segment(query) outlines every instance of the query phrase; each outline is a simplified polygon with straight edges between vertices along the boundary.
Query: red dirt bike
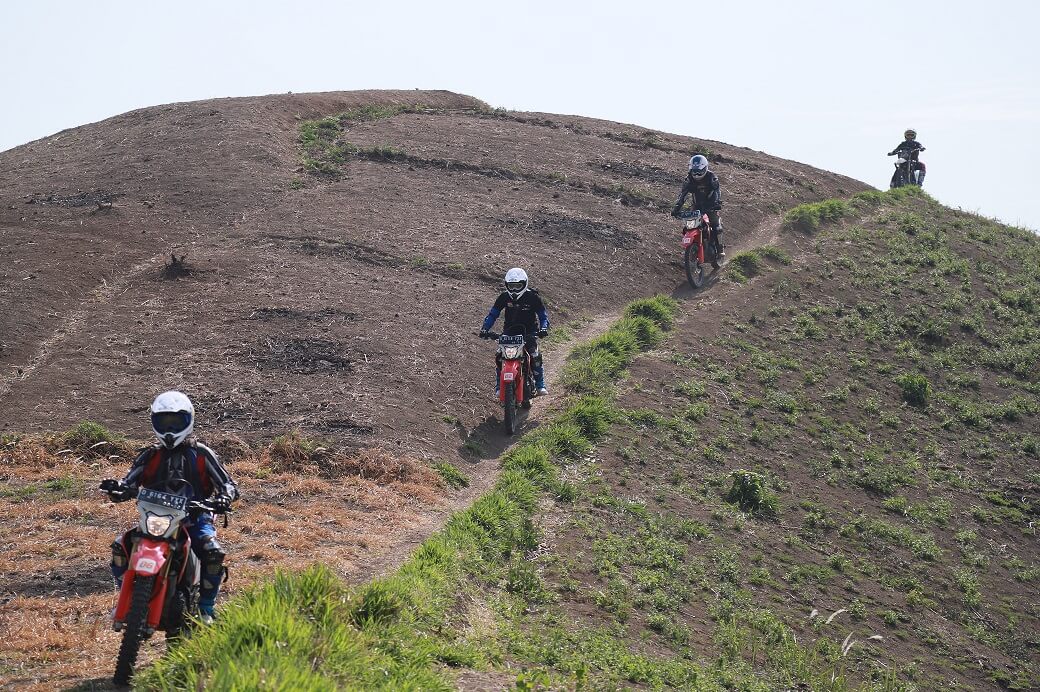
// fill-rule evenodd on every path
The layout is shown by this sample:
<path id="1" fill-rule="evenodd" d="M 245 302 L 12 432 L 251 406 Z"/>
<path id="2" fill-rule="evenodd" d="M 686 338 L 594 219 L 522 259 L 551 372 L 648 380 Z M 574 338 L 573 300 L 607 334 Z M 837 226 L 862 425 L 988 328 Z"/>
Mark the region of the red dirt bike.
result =
<path id="1" fill-rule="evenodd" d="M 711 241 L 711 231 L 708 216 L 699 210 L 681 213 L 679 217 L 683 222 L 683 232 L 684 262 L 687 279 L 693 288 L 699 288 L 703 285 L 704 277 L 704 261 L 710 261 L 713 268 L 718 270 L 719 264 L 717 260 L 715 243 Z"/>
<path id="2" fill-rule="evenodd" d="M 185 527 L 191 516 L 216 511 L 208 502 L 192 501 L 182 495 L 148 488 L 134 489 L 112 479 L 101 482 L 101 490 L 106 492 L 121 491 L 130 497 L 135 497 L 140 518 L 138 527 L 127 532 L 124 538 L 124 546 L 132 546 L 113 618 L 113 629 L 123 634 L 112 681 L 117 685 L 126 685 L 132 677 L 141 644 L 157 630 L 165 631 L 169 640 L 187 632 L 199 614 L 200 563 L 191 548 L 191 540 Z M 191 487 L 187 482 L 177 479 L 163 489 Z"/>
<path id="3" fill-rule="evenodd" d="M 488 332 L 485 338 L 497 339 L 498 343 L 496 358 L 501 364 L 498 383 L 499 401 L 503 404 L 504 410 L 503 421 L 506 434 L 512 436 L 517 430 L 517 408 L 529 409 L 535 393 L 535 386 L 530 355 L 525 348 L 526 334 L 521 332 L 512 334 Z"/>

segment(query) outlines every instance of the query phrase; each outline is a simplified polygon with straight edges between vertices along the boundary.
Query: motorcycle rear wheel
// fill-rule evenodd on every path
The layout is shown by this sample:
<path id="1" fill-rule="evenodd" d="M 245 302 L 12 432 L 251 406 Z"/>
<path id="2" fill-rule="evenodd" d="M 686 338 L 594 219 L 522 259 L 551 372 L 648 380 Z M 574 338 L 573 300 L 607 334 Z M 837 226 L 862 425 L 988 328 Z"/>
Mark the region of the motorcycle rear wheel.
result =
<path id="1" fill-rule="evenodd" d="M 516 430 L 516 419 L 517 415 L 516 402 L 515 383 L 511 382 L 506 385 L 504 407 L 504 428 L 507 435 L 512 436 Z"/>
<path id="2" fill-rule="evenodd" d="M 693 244 L 686 246 L 684 256 L 685 270 L 688 281 L 693 288 L 697 289 L 703 285 L 704 277 L 704 269 L 698 258 L 697 246 Z"/>
<path id="3" fill-rule="evenodd" d="M 133 675 L 134 669 L 142 641 L 146 638 L 145 634 L 155 577 L 136 577 L 134 583 L 130 606 L 126 618 L 123 630 L 123 635 L 118 654 L 113 680 L 114 684 L 122 686 L 128 684 Z"/>

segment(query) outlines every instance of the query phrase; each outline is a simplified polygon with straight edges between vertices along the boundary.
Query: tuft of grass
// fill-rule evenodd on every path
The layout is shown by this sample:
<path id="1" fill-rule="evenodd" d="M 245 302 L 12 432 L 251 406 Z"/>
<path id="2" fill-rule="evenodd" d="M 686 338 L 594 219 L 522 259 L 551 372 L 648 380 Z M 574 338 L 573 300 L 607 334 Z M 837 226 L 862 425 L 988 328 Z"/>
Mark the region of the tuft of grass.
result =
<path id="1" fill-rule="evenodd" d="M 433 468 L 437 471 L 441 478 L 448 487 L 455 490 L 469 486 L 469 478 L 455 466 L 448 462 L 437 462 L 433 464 Z"/>
<path id="2" fill-rule="evenodd" d="M 926 407 L 932 392 L 931 386 L 927 379 L 923 375 L 915 374 L 904 374 L 895 378 L 895 383 L 899 385 L 902 391 L 902 396 L 905 402 L 917 407 Z"/>
<path id="3" fill-rule="evenodd" d="M 739 507 L 746 512 L 768 516 L 777 516 L 779 507 L 778 498 L 769 488 L 766 478 L 761 474 L 752 471 L 742 470 L 735 470 L 730 473 L 731 486 L 723 497 L 726 501 Z"/>
<path id="4" fill-rule="evenodd" d="M 852 208 L 846 201 L 835 199 L 799 205 L 789 210 L 784 216 L 784 224 L 785 228 L 808 233 L 815 231 L 822 225 L 832 223 L 852 214 Z"/>
<path id="5" fill-rule="evenodd" d="M 625 317 L 642 317 L 652 320 L 661 330 L 668 330 L 672 327 L 678 308 L 678 303 L 674 299 L 661 295 L 634 301 L 627 306 L 623 313 Z"/>
<path id="6" fill-rule="evenodd" d="M 101 424 L 90 421 L 83 421 L 56 438 L 52 446 L 56 445 L 60 448 L 66 448 L 80 454 L 108 455 L 116 451 L 128 451 L 131 444 L 124 435 L 111 431 Z"/>

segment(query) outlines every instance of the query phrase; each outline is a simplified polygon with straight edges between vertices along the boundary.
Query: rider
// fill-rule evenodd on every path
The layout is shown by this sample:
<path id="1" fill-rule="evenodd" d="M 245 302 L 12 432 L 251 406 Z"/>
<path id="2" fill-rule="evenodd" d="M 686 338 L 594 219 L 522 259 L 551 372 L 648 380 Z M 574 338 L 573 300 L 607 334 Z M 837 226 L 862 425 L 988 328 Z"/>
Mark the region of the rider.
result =
<path id="1" fill-rule="evenodd" d="M 206 500 L 217 511 L 226 511 L 239 496 L 237 486 L 211 449 L 193 439 L 187 440 L 193 431 L 194 409 L 189 397 L 178 391 L 167 391 L 157 396 L 151 406 L 151 424 L 159 443 L 140 450 L 124 480 L 103 482 L 102 487 L 114 502 L 126 501 L 135 495 L 130 491 L 143 487 L 161 486 L 174 479 L 183 479 L 190 483 L 192 494 L 189 499 Z M 201 580 L 199 606 L 203 623 L 213 622 L 215 602 L 225 571 L 223 564 L 226 553 L 217 541 L 212 513 L 206 512 L 192 518 L 188 528 L 192 549 L 201 563 Z M 125 533 L 112 544 L 112 572 L 119 588 L 128 565 L 130 547 Z"/>
<path id="2" fill-rule="evenodd" d="M 722 205 L 719 179 L 713 172 L 708 169 L 708 161 L 705 156 L 698 154 L 691 157 L 688 166 L 689 171 L 678 199 L 672 211 L 672 216 L 679 217 L 687 195 L 693 194 L 693 208 L 698 209 L 707 214 L 717 251 L 717 255 L 720 260 L 726 256 L 721 238 L 722 232 L 722 226 L 719 214 Z"/>
<path id="3" fill-rule="evenodd" d="M 917 184 L 923 187 L 923 183 L 926 173 L 926 168 L 924 163 L 918 160 L 920 152 L 926 151 L 920 142 L 916 141 L 917 132 L 913 129 L 907 129 L 904 133 L 904 141 L 899 144 L 894 150 L 888 153 L 889 156 L 900 154 L 906 154 L 914 170 L 919 171 Z M 897 166 L 890 185 L 895 186 L 899 175 L 899 171 Z"/>
<path id="4" fill-rule="evenodd" d="M 529 287 L 528 276 L 522 268 L 510 268 L 506 274 L 504 280 L 506 290 L 499 295 L 484 321 L 480 333 L 480 337 L 486 337 L 500 314 L 504 310 L 503 333 L 518 332 L 525 335 L 525 348 L 530 356 L 538 395 L 548 394 L 544 378 L 544 368 L 542 358 L 538 348 L 538 337 L 544 338 L 548 334 L 549 318 L 543 302 L 537 291 Z M 501 362 L 497 361 L 497 369 L 500 374 Z M 498 380 L 496 376 L 496 397 L 498 394 Z"/>

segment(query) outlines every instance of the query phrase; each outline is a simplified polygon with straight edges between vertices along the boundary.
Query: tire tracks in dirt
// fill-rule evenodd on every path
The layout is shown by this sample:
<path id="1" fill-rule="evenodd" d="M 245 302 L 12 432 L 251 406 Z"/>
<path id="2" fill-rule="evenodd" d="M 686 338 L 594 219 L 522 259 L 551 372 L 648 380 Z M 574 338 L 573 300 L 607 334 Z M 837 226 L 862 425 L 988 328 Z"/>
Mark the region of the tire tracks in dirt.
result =
<path id="1" fill-rule="evenodd" d="M 5 377 L 0 383 L 0 405 L 8 397 L 15 385 L 28 379 L 38 370 L 46 364 L 62 343 L 80 331 L 93 311 L 107 304 L 118 295 L 129 289 L 132 282 L 137 276 L 168 256 L 165 251 L 143 260 L 132 266 L 119 281 L 109 282 L 102 277 L 100 284 L 91 292 L 90 297 L 69 313 L 51 335 L 40 342 L 35 354 L 13 374 Z"/>

